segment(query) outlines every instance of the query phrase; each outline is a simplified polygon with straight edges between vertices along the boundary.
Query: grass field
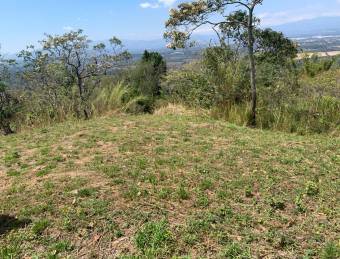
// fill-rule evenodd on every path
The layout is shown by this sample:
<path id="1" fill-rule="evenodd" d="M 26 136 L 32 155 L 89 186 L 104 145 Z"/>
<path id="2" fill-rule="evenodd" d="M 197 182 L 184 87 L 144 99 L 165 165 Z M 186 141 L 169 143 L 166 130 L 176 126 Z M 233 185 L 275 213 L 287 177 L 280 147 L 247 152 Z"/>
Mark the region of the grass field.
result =
<path id="1" fill-rule="evenodd" d="M 337 258 L 339 254 L 340 215 L 339 206 L 340 138 L 323 135 L 302 136 L 248 129 L 188 113 L 180 115 L 152 115 L 134 116 L 116 115 L 83 122 L 69 122 L 51 127 L 0 138 L 0 258 L 216 258 Z"/>

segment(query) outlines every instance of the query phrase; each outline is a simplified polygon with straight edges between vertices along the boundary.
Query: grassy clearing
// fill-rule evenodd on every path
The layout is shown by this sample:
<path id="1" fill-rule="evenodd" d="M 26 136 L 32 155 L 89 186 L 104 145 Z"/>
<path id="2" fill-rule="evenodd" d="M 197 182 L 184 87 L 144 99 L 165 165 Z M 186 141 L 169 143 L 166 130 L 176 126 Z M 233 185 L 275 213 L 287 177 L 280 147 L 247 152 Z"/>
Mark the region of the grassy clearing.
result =
<path id="1" fill-rule="evenodd" d="M 162 115 L 126 116 L 107 117 L 84 122 L 69 122 L 0 139 L 0 258 L 63 258 L 67 256 L 71 258 L 167 258 L 171 257 L 184 258 L 337 258 L 339 254 L 339 205 L 340 139 L 336 137 L 318 136 L 302 136 L 248 129 L 190 114 L 172 115 L 162 111 Z"/>

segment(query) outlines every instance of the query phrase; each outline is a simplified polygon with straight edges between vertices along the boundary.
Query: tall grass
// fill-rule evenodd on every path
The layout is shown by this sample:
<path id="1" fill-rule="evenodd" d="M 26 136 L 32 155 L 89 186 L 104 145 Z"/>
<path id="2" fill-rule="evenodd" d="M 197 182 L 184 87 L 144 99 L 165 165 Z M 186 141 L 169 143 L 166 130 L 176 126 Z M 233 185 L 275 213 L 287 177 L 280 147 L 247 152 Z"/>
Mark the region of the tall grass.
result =
<path id="1" fill-rule="evenodd" d="M 321 97 L 309 99 L 297 98 L 284 103 L 269 107 L 265 105 L 261 105 L 258 107 L 257 120 L 257 128 L 275 130 L 301 134 L 328 133 L 340 134 L 340 100 L 334 97 L 326 96 L 321 96 Z M 234 104 L 223 107 L 214 107 L 211 111 L 212 116 L 216 118 L 221 118 L 227 121 L 243 126 L 247 125 L 250 106 L 246 104 Z"/>
<path id="2" fill-rule="evenodd" d="M 130 93 L 129 88 L 122 82 L 115 83 L 111 82 L 107 82 L 98 89 L 93 98 L 92 105 L 93 115 L 101 115 L 107 113 L 107 112 L 122 111 L 124 110 L 127 104 Z"/>

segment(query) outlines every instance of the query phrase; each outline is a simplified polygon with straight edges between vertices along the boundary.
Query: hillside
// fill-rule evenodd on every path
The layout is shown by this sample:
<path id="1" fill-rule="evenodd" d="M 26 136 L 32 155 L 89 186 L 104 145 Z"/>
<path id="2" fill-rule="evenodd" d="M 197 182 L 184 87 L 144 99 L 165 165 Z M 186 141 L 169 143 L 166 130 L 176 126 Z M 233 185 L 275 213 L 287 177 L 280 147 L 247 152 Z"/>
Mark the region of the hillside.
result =
<path id="1" fill-rule="evenodd" d="M 0 205 L 0 258 L 66 258 L 114 258 L 120 255 L 154 257 L 160 258 L 173 256 L 237 258 L 295 258 L 305 255 L 309 258 L 336 255 L 339 230 L 338 194 L 340 163 L 340 139 L 323 135 L 307 137 L 242 128 L 185 112 L 180 115 L 152 115 L 134 116 L 118 115 L 82 122 L 69 122 L 8 137 L 0 137 Z"/>

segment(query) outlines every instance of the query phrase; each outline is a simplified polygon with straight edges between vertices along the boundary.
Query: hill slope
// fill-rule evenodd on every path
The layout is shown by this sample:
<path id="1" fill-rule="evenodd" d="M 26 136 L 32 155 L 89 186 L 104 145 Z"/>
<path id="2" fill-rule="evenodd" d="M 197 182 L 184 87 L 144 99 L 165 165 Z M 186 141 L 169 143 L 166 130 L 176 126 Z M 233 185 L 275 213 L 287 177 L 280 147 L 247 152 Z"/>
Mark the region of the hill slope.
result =
<path id="1" fill-rule="evenodd" d="M 20 134 L 6 138 L 0 136 L 0 216 L 0 258 L 14 258 L 37 255 L 41 258 L 54 258 L 69 255 L 73 258 L 114 258 L 119 255 L 141 255 L 160 258 L 173 255 L 197 257 L 248 258 L 259 256 L 269 258 L 276 256 L 283 258 L 295 258 L 306 254 L 317 257 L 323 254 L 336 255 L 339 229 L 339 211 L 336 207 L 340 165 L 340 139 L 323 136 L 306 137 L 247 129 L 191 115 L 147 115 L 107 117 L 84 122 L 69 122 L 53 127 Z"/>

